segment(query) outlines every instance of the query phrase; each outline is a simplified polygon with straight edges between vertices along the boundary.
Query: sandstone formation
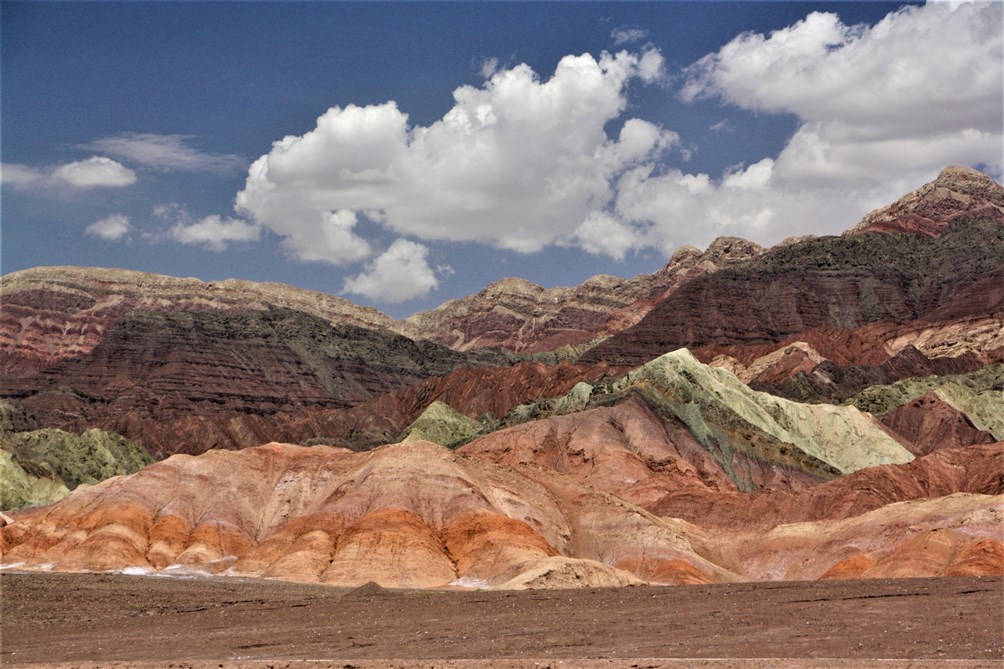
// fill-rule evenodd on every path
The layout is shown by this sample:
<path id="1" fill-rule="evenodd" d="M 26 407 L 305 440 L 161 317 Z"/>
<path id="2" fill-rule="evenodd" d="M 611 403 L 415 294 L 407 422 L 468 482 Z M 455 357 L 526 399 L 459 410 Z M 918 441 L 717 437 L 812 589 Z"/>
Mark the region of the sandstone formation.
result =
<path id="1" fill-rule="evenodd" d="M 488 585 L 557 583 L 610 584 L 622 559 L 644 562 L 652 570 L 664 561 L 684 560 L 713 580 L 734 580 L 736 576 L 704 559 L 701 545 L 692 545 L 683 526 L 663 522 L 617 498 L 585 488 L 561 474 L 539 470 L 526 474 L 466 457 L 427 442 L 411 442 L 360 454 L 324 447 L 307 448 L 276 444 L 235 452 L 211 452 L 198 457 L 176 456 L 127 477 L 80 489 L 52 507 L 17 512 L 12 523 L 2 529 L 4 565 L 51 565 L 54 570 L 147 568 L 172 571 L 196 567 L 203 570 L 348 585 L 374 582 L 387 587 L 434 587 L 456 582 Z"/>
<path id="2" fill-rule="evenodd" d="M 309 448 L 278 444 L 237 451 L 210 452 L 197 457 L 178 455 L 128 476 L 81 488 L 53 506 L 18 511 L 1 531 L 4 568 L 71 570 L 120 570 L 260 576 L 344 585 L 375 583 L 385 587 L 550 587 L 816 578 L 856 570 L 860 576 L 1002 573 L 999 533 L 1003 497 L 979 492 L 923 497 L 852 514 L 856 490 L 824 507 L 830 515 L 765 531 L 751 530 L 755 523 L 723 528 L 712 522 L 703 527 L 681 519 L 655 516 L 619 497 L 560 472 L 534 464 L 505 465 L 418 440 L 360 453 L 320 446 Z M 889 465 L 893 479 L 919 481 L 915 465 Z M 736 505 L 750 522 L 758 509 Z M 755 500 L 761 496 L 732 493 L 740 499 Z"/>
<path id="3" fill-rule="evenodd" d="M 788 463 L 808 473 L 824 477 L 851 472 L 880 464 L 909 462 L 913 456 L 870 416 L 848 407 L 800 404 L 751 390 L 727 371 L 700 364 L 688 351 L 682 349 L 663 356 L 631 372 L 614 386 L 614 390 L 637 389 L 685 424 L 699 441 L 712 453 L 744 452 L 759 458 Z M 741 486 L 750 484 L 739 471 L 729 475 Z"/>
<path id="4" fill-rule="evenodd" d="M 725 267 L 757 257 L 765 250 L 753 242 L 733 237 L 723 237 L 715 240 L 703 253 L 692 247 L 681 247 L 660 272 L 627 279 L 604 275 L 595 276 L 572 288 L 544 288 L 523 279 L 507 278 L 493 283 L 478 294 L 446 302 L 435 310 L 417 313 L 404 321 L 409 336 L 431 340 L 461 351 L 489 347 L 499 347 L 522 353 L 553 351 L 562 347 L 581 347 L 597 339 L 619 332 L 636 323 L 658 302 L 690 280 Z"/>
<path id="5" fill-rule="evenodd" d="M 939 235 L 953 222 L 962 219 L 989 218 L 1004 222 L 1004 196 L 999 185 L 983 173 L 973 169 L 959 166 L 952 166 L 944 169 L 935 180 L 910 193 L 891 204 L 870 213 L 857 225 L 844 234 L 855 235 L 870 232 L 904 232 L 935 237 Z"/>
<path id="6" fill-rule="evenodd" d="M 647 506 L 656 515 L 680 518 L 701 526 L 757 530 L 795 523 L 839 520 L 862 515 L 891 504 L 941 498 L 958 493 L 997 496 L 1004 494 L 1004 442 L 941 450 L 903 465 L 888 465 L 870 468 L 800 491 L 773 490 L 750 495 L 720 492 L 712 494 L 697 488 L 682 488 Z"/>

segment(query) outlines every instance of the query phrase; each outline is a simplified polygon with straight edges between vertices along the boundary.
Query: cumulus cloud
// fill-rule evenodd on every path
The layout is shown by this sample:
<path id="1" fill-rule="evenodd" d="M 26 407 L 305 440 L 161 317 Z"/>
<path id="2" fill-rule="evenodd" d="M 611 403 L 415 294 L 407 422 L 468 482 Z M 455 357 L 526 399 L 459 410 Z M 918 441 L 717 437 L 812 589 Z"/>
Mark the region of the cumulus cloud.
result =
<path id="1" fill-rule="evenodd" d="M 638 42 L 647 38 L 649 34 L 648 31 L 636 26 L 621 26 L 615 28 L 611 31 L 610 35 L 616 45 L 620 45 L 629 43 Z"/>
<path id="2" fill-rule="evenodd" d="M 246 167 L 247 161 L 238 156 L 230 154 L 209 154 L 196 150 L 187 144 L 193 136 L 177 134 L 158 134 L 126 132 L 96 140 L 82 147 L 146 167 L 167 171 L 228 172 Z"/>
<path id="3" fill-rule="evenodd" d="M 801 124 L 779 154 L 748 166 L 735 166 L 716 178 L 672 169 L 655 171 L 639 166 L 618 179 L 615 213 L 623 220 L 650 222 L 633 243 L 667 250 L 681 243 L 704 244 L 719 234 L 735 234 L 770 243 L 793 234 L 838 232 L 857 222 L 862 215 L 929 180 L 948 164 L 983 165 L 999 179 L 1004 141 L 1004 59 L 1000 26 L 1004 20 L 1004 6 L 999 3 L 936 4 L 895 11 L 874 26 L 845 26 L 835 14 L 812 13 L 804 20 L 769 35 L 745 33 L 688 68 L 682 99 L 717 98 L 751 111 L 796 114 Z"/>
<path id="4" fill-rule="evenodd" d="M 623 260 L 627 252 L 638 245 L 640 237 L 638 230 L 619 218 L 606 212 L 592 212 L 576 230 L 573 241 L 585 251 L 597 255 L 607 255 L 617 260 Z"/>
<path id="5" fill-rule="evenodd" d="M 132 229 L 129 217 L 121 214 L 113 214 L 97 221 L 86 228 L 85 233 L 89 235 L 112 241 L 120 240 L 128 236 Z"/>
<path id="6" fill-rule="evenodd" d="M 1004 54 L 1000 27 L 1004 19 L 1004 6 L 999 3 L 934 4 L 907 7 L 890 14 L 873 27 L 844 25 L 836 14 L 813 13 L 798 23 L 769 35 L 745 34 L 691 66 L 682 94 L 685 100 L 713 96 L 754 111 L 795 113 L 804 123 L 777 160 L 777 179 L 810 180 L 833 183 L 887 178 L 897 164 L 919 157 L 924 164 L 920 171 L 929 172 L 935 159 L 973 164 L 988 163 L 1000 172 L 1004 89 Z M 919 155 L 927 145 L 943 143 L 951 146 L 926 159 Z"/>
<path id="7" fill-rule="evenodd" d="M 365 266 L 364 271 L 357 275 L 346 279 L 344 283 L 344 292 L 361 295 L 380 302 L 391 303 L 402 302 L 426 295 L 439 285 L 436 271 L 428 263 L 428 248 L 421 244 L 404 239 L 396 239 L 386 251 Z M 453 273 L 449 267 L 438 268 L 440 273 Z"/>
<path id="8" fill-rule="evenodd" d="M 626 86 L 631 81 L 653 82 L 663 76 L 663 60 L 659 52 L 567 56 L 560 61 L 553 75 L 544 81 L 526 64 L 495 71 L 482 87 L 462 86 L 454 91 L 454 107 L 430 126 L 414 126 L 393 101 L 381 105 L 333 107 L 318 119 L 315 128 L 302 136 L 285 136 L 251 166 L 245 187 L 237 196 L 237 211 L 281 236 L 287 248 L 299 257 L 341 264 L 359 261 L 369 250 L 349 214 L 361 215 L 402 236 L 430 240 L 473 241 L 522 252 L 534 252 L 548 245 L 569 240 L 588 216 L 611 205 L 613 179 L 639 164 L 655 161 L 680 141 L 676 134 L 639 119 L 627 119 L 617 139 L 608 138 L 604 125 L 621 117 L 627 107 Z"/>
<path id="9" fill-rule="evenodd" d="M 998 179 L 1002 171 L 1004 75 L 1001 31 L 1004 7 L 1001 3 L 943 3 L 901 8 L 873 26 L 844 24 L 836 14 L 812 12 L 804 20 L 769 34 L 744 33 L 684 70 L 679 91 L 683 103 L 712 98 L 751 112 L 793 114 L 799 126 L 779 154 L 732 166 L 719 174 L 690 174 L 671 163 L 684 164 L 698 145 L 661 126 L 627 114 L 629 84 L 667 81 L 663 59 L 656 49 L 563 57 L 550 77 L 542 77 L 525 64 L 501 68 L 495 59 L 482 60 L 484 84 L 456 88 L 453 107 L 440 119 L 426 126 L 413 124 L 396 103 L 329 108 L 308 133 L 283 137 L 253 163 L 235 205 L 239 216 L 278 235 L 294 258 L 341 264 L 360 263 L 372 257 L 371 230 L 377 226 L 402 238 L 346 282 L 345 291 L 386 301 L 401 300 L 430 291 L 439 283 L 422 244 L 404 240 L 476 242 L 519 252 L 533 252 L 552 245 L 570 245 L 619 260 L 644 247 L 670 253 L 681 244 L 705 245 L 718 235 L 739 235 L 770 244 L 790 235 L 838 233 L 857 222 L 862 215 L 931 179 L 947 164 L 983 165 Z M 711 133 L 740 132 L 731 118 L 708 125 Z"/>
<path id="10" fill-rule="evenodd" d="M 169 237 L 174 240 L 183 244 L 196 245 L 218 252 L 225 251 L 229 242 L 246 242 L 257 241 L 260 237 L 260 229 L 258 225 L 242 220 L 230 218 L 224 219 L 217 215 L 212 215 L 192 223 L 177 223 L 169 231 Z"/>
<path id="11" fill-rule="evenodd" d="M 260 240 L 261 230 L 257 223 L 234 218 L 225 218 L 218 215 L 212 215 L 199 219 L 194 218 L 183 205 L 176 203 L 156 205 L 153 209 L 154 216 L 168 224 L 166 230 L 154 233 L 144 233 L 144 237 L 149 241 L 155 242 L 169 240 L 188 245 L 198 246 L 217 252 L 225 251 L 231 242 L 252 242 Z"/>
<path id="12" fill-rule="evenodd" d="M 121 187 L 130 185 L 136 182 L 136 176 L 134 172 L 112 159 L 102 156 L 93 156 L 84 160 L 68 163 L 55 168 L 50 176 L 54 180 L 81 189 L 108 187 Z"/>

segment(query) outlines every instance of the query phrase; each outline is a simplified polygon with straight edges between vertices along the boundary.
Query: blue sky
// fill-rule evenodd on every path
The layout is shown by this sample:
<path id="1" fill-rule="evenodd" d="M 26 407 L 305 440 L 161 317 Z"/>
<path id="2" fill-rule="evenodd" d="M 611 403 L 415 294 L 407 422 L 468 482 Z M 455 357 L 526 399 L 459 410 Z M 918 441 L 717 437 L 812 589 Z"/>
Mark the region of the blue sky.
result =
<path id="1" fill-rule="evenodd" d="M 682 243 L 705 247 L 716 235 L 738 235 L 769 245 L 793 234 L 837 234 L 874 208 L 931 179 L 948 163 L 976 166 L 1000 180 L 1002 156 L 1002 5 L 998 3 L 911 6 L 892 3 L 2 3 L 2 272 L 43 265 L 113 266 L 213 280 L 231 277 L 288 283 L 346 297 L 400 317 L 473 292 L 504 276 L 521 276 L 547 286 L 573 285 L 598 272 L 628 276 L 657 270 Z"/>

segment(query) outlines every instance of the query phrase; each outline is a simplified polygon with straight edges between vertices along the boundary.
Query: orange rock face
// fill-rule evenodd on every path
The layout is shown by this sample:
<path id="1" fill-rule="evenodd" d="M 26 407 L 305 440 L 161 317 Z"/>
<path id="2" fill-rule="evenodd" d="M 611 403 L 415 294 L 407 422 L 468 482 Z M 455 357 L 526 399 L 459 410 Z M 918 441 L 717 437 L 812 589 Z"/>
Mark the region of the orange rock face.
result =
<path id="1" fill-rule="evenodd" d="M 555 445 L 546 453 L 521 448 L 518 429 L 507 444 L 473 443 L 459 453 L 425 442 L 392 445 L 362 454 L 323 446 L 309 448 L 276 444 L 251 449 L 172 457 L 132 475 L 81 488 L 56 505 L 19 511 L 0 531 L 5 568 L 158 571 L 165 574 L 202 573 L 261 576 L 348 586 L 374 581 L 388 587 L 560 587 L 633 583 L 687 583 L 854 576 L 1002 573 L 999 527 L 1003 517 L 1000 473 L 1001 444 L 940 451 L 908 465 L 874 468 L 805 490 L 744 495 L 710 488 L 724 483 L 715 476 L 702 477 L 693 465 L 667 463 L 666 442 L 648 433 L 638 407 L 627 406 L 620 414 L 596 410 L 591 429 L 599 432 L 598 445 L 584 449 L 576 437 L 563 441 L 561 420 L 554 427 Z M 691 510 L 706 505 L 690 523 L 666 510 L 683 498 Z M 658 516 L 625 499 L 650 500 L 661 489 L 679 488 L 648 507 Z M 614 435 L 601 436 L 613 418 L 621 422 L 625 435 L 618 450 Z M 776 521 L 764 523 L 765 510 L 779 508 Z M 861 499 L 860 490 L 873 488 L 871 501 Z M 868 553 L 860 552 L 862 537 L 869 537 Z"/>

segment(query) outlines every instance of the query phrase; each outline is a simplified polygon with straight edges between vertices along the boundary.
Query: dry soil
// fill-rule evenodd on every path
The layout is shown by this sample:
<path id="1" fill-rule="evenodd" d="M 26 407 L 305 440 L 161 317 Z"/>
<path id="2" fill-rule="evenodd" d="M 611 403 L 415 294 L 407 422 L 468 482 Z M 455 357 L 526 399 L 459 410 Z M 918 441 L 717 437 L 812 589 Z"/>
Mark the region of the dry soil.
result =
<path id="1" fill-rule="evenodd" d="M 685 667 L 807 669 L 1004 667 L 1004 578 L 992 577 L 730 584 L 726 585 L 535 591 L 461 591 L 385 590 L 374 584 L 346 589 L 265 580 L 4 572 L 0 577 L 2 604 L 0 666 L 155 667 L 206 669 L 434 668 L 591 669 L 675 669 Z"/>

